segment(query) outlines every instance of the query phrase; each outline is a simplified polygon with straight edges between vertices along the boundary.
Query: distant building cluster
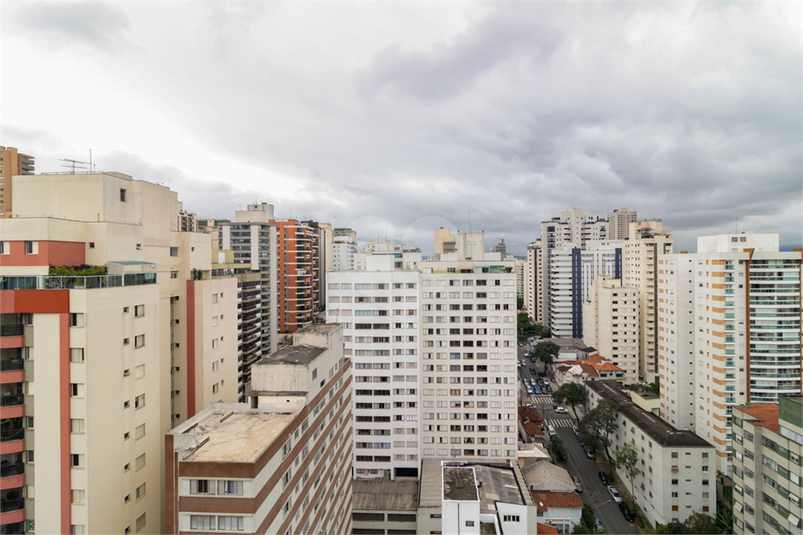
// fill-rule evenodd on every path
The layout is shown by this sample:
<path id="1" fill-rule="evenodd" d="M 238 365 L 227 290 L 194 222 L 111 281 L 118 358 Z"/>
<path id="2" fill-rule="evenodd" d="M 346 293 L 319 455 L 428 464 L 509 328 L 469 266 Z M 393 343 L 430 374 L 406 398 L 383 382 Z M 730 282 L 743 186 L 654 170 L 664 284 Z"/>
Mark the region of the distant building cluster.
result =
<path id="1" fill-rule="evenodd" d="M 632 455 L 633 470 L 618 462 L 610 497 L 638 505 L 642 521 L 653 526 L 683 522 L 699 514 L 714 521 L 718 507 L 732 510 L 735 533 L 796 533 L 801 530 L 803 463 L 801 289 L 803 250 L 780 251 L 778 234 L 736 233 L 698 238 L 697 253 L 678 252 L 660 220 L 640 220 L 636 212 L 620 207 L 602 218 L 575 207 L 539 224 L 524 257 L 511 256 L 503 238 L 490 247 L 483 233 L 434 228 L 434 254 L 381 237 L 360 245 L 356 231 L 327 223 L 276 217 L 274 205 L 254 202 L 228 219 L 207 219 L 185 210 L 175 191 L 119 173 L 34 174 L 34 158 L 3 146 L 0 192 L 0 447 L 3 533 L 340 533 L 396 535 L 411 533 L 571 533 L 586 521 L 576 459 L 560 460 L 561 441 L 579 440 L 606 407 L 615 407 L 596 455 Z M 526 336 L 517 328 L 528 320 L 540 324 L 542 336 Z M 538 343 L 554 352 L 537 362 Z M 593 458 L 595 448 L 583 443 L 581 451 Z M 563 395 L 580 392 L 579 402 Z"/>

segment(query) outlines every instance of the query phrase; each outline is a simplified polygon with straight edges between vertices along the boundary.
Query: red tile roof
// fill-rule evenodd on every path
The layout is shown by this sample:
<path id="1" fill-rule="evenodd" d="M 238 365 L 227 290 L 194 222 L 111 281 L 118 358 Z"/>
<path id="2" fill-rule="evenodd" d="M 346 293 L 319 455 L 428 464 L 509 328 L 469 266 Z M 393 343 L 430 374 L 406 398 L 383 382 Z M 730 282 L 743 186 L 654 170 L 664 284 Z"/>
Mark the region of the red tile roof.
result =
<path id="1" fill-rule="evenodd" d="M 537 533 L 540 535 L 556 535 L 559 533 L 556 527 L 550 525 L 545 523 L 537 522 Z"/>
<path id="2" fill-rule="evenodd" d="M 519 406 L 518 411 L 519 419 L 523 420 L 527 419 L 533 422 L 541 422 L 544 420 L 540 414 L 536 409 L 525 406 Z"/>
<path id="3" fill-rule="evenodd" d="M 535 503 L 538 508 L 562 507 L 567 508 L 577 508 L 582 509 L 584 504 L 576 492 L 548 492 L 532 491 L 532 497 Z"/>
<path id="4" fill-rule="evenodd" d="M 522 426 L 525 432 L 528 436 L 543 436 L 542 432 L 539 425 L 534 422 L 530 421 L 522 424 Z"/>
<path id="5" fill-rule="evenodd" d="M 771 403 L 764 403 L 760 404 L 751 404 L 735 407 L 758 420 L 750 423 L 756 426 L 762 426 L 779 434 L 779 405 Z"/>

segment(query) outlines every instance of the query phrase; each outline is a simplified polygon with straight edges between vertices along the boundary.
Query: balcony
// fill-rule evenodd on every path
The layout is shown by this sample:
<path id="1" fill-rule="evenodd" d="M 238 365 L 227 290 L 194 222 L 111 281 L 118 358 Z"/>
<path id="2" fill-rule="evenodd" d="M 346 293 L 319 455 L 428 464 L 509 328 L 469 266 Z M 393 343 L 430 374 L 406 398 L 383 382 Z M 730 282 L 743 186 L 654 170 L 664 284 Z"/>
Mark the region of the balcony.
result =
<path id="1" fill-rule="evenodd" d="M 16 429 L 4 429 L 0 431 L 0 442 L 8 442 L 21 440 L 25 438 L 25 429 L 21 427 Z"/>
<path id="2" fill-rule="evenodd" d="M 13 394 L 7 393 L 0 396 L 0 406 L 4 407 L 17 406 L 23 405 L 24 401 L 24 394 Z"/>
<path id="3" fill-rule="evenodd" d="M 15 324 L 11 325 L 0 325 L 0 336 L 20 336 L 24 334 L 24 326 L 21 324 Z"/>
<path id="4" fill-rule="evenodd" d="M 13 359 L 0 360 L 0 371 L 16 371 L 24 369 L 24 360 L 21 358 L 15 358 Z"/>
<path id="5" fill-rule="evenodd" d="M 9 477 L 21 475 L 25 472 L 25 464 L 21 462 L 17 462 L 13 464 L 8 464 L 0 466 L 0 477 Z"/>
<path id="6" fill-rule="evenodd" d="M 157 273 L 127 273 L 122 274 L 91 276 L 13 276 L 5 277 L 0 280 L 0 290 L 36 290 L 59 289 L 92 289 L 157 284 Z"/>
<path id="7" fill-rule="evenodd" d="M 24 509 L 25 502 L 24 498 L 19 497 L 19 498 L 10 499 L 6 499 L 0 500 L 0 512 L 4 513 L 9 512 L 16 511 Z"/>

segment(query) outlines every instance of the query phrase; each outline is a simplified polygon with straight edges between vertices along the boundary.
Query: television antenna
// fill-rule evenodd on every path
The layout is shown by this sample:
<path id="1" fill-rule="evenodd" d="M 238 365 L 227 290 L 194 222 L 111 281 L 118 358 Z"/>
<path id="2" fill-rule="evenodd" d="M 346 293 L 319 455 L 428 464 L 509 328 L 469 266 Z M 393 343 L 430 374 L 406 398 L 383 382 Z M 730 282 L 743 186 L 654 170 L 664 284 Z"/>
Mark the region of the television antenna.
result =
<path id="1" fill-rule="evenodd" d="M 65 162 L 61 164 L 61 167 L 66 168 L 70 168 L 72 173 L 75 174 L 76 170 L 82 171 L 89 172 L 91 164 L 90 162 L 86 162 L 78 161 L 70 159 L 61 159 L 58 161 Z"/>

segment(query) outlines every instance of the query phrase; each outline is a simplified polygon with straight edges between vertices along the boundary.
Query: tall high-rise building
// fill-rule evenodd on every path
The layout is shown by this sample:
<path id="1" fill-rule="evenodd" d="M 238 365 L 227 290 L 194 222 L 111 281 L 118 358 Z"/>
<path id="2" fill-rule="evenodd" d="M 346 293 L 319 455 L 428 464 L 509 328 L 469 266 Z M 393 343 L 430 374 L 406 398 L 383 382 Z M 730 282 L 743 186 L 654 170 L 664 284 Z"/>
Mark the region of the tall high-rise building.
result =
<path id="1" fill-rule="evenodd" d="M 12 177 L 16 175 L 30 175 L 34 174 L 35 162 L 35 157 L 19 153 L 17 148 L 11 147 L 6 147 L 0 146 L 0 217 L 11 217 L 13 209 L 12 200 L 13 183 Z"/>
<path id="2" fill-rule="evenodd" d="M 233 260 L 235 264 L 248 264 L 251 270 L 260 273 L 261 306 L 259 311 L 250 311 L 246 314 L 252 319 L 261 323 L 260 341 L 261 351 L 251 352 L 251 364 L 262 355 L 271 354 L 278 346 L 278 339 L 281 295 L 280 286 L 281 263 L 277 255 L 280 239 L 276 224 L 271 223 L 274 217 L 273 205 L 265 203 L 248 205 L 247 210 L 235 212 L 234 222 L 219 221 L 219 249 L 234 251 Z M 248 362 L 244 362 L 244 376 L 248 376 Z"/>
<path id="3" fill-rule="evenodd" d="M 293 344 L 259 361 L 253 371 L 254 390 L 248 404 L 213 404 L 165 435 L 167 533 L 182 533 L 199 531 L 279 534 L 292 533 L 350 533 L 352 488 L 351 465 L 351 368 L 349 359 L 343 357 L 342 327 L 335 325 L 311 325 L 293 334 Z"/>
<path id="4" fill-rule="evenodd" d="M 657 320 L 658 286 L 657 281 L 659 256 L 672 253 L 673 239 L 671 235 L 663 232 L 663 222 L 655 221 L 630 222 L 628 239 L 624 242 L 623 269 L 623 285 L 638 288 L 639 295 L 639 378 L 651 383 L 658 374 L 658 340 L 659 334 Z"/>
<path id="5" fill-rule="evenodd" d="M 659 367 L 661 374 L 662 416 L 670 421 L 678 414 L 694 413 L 694 432 L 717 446 L 718 470 L 729 474 L 731 466 L 731 411 L 733 406 L 749 403 L 776 403 L 779 395 L 799 395 L 801 391 L 801 330 L 800 283 L 803 251 L 779 252 L 778 234 L 741 233 L 698 238 L 698 253 L 689 255 L 662 255 L 659 260 Z M 686 406 L 685 400 L 691 397 L 696 401 L 692 408 Z"/>
<path id="6" fill-rule="evenodd" d="M 608 219 L 609 227 L 607 239 L 620 240 L 627 240 L 630 236 L 630 223 L 637 221 L 637 212 L 631 212 L 626 208 L 616 208 L 613 212 L 608 214 Z"/>
<path id="7" fill-rule="evenodd" d="M 336 236 L 331 248 L 331 265 L 328 271 L 349 271 L 355 269 L 355 255 L 357 252 L 357 246 L 350 236 Z"/>
<path id="8" fill-rule="evenodd" d="M 321 310 L 323 293 L 321 285 L 323 279 L 324 255 L 321 250 L 322 240 L 321 231 L 314 222 L 304 222 L 292 219 L 270 221 L 278 227 L 279 277 L 278 289 L 279 301 L 279 331 L 283 333 L 291 333 L 311 323 L 315 313 Z"/>
<path id="9" fill-rule="evenodd" d="M 517 392 L 515 282 L 513 262 L 502 260 L 499 253 L 484 253 L 484 235 L 480 233 L 459 233 L 456 238 L 457 252 L 440 254 L 440 259 L 420 262 L 421 313 L 421 433 L 423 458 L 492 459 L 515 459 L 517 439 Z"/>
<path id="10" fill-rule="evenodd" d="M 527 249 L 527 264 L 525 274 L 525 309 L 531 320 L 537 323 L 542 323 L 543 319 L 543 296 L 539 289 L 539 285 L 543 279 L 543 254 L 541 246 L 541 240 L 539 239 L 529 245 Z"/>
<path id="11" fill-rule="evenodd" d="M 583 338 L 583 303 L 588 299 L 594 279 L 604 276 L 616 279 L 621 278 L 622 256 L 621 241 L 594 241 L 585 242 L 585 250 L 570 243 L 554 248 L 551 252 L 549 267 L 550 275 L 550 299 L 546 307 L 549 312 L 550 326 L 553 336 L 565 338 Z"/>
<path id="12" fill-rule="evenodd" d="M 15 178 L 14 218 L 0 219 L 0 281 L 2 405 L 3 455 L 12 454 L 16 472 L 3 472 L 3 524 L 23 522 L 39 531 L 59 533 L 124 532 L 163 533 L 163 434 L 212 401 L 235 402 L 237 393 L 237 286 L 234 277 L 211 277 L 211 244 L 208 234 L 179 231 L 177 194 L 167 188 L 116 173 L 72 175 L 35 175 Z M 4 503 L 12 489 L 18 498 L 12 509 Z M 6 442 L 6 429 L 12 429 L 15 440 Z"/>
<path id="13" fill-rule="evenodd" d="M 378 478 L 417 477 L 419 464 L 419 377 L 419 274 L 418 270 L 398 269 L 391 263 L 380 263 L 369 270 L 330 272 L 328 276 L 327 303 L 327 322 L 343 324 L 344 330 L 344 353 L 352 362 L 355 386 L 353 394 L 354 433 L 353 465 L 355 478 Z"/>
<path id="14" fill-rule="evenodd" d="M 543 267 L 538 284 L 538 308 L 544 312 L 540 322 L 545 326 L 552 327 L 552 279 L 552 254 L 555 249 L 571 243 L 574 248 L 582 250 L 586 248 L 586 243 L 590 241 L 606 240 L 608 236 L 608 221 L 597 216 L 592 216 L 588 211 L 572 208 L 571 210 L 562 212 L 550 220 L 541 223 L 541 251 Z"/>
<path id="15" fill-rule="evenodd" d="M 515 259 L 514 264 L 514 268 L 516 275 L 516 292 L 517 298 L 521 298 L 523 303 L 526 296 L 527 264 L 527 259 Z"/>
<path id="16" fill-rule="evenodd" d="M 583 319 L 584 323 L 583 336 L 584 343 L 597 349 L 599 354 L 608 359 L 624 371 L 624 384 L 638 383 L 638 290 L 635 288 L 623 286 L 621 280 L 602 276 L 595 279 L 587 300 L 583 305 Z"/>

